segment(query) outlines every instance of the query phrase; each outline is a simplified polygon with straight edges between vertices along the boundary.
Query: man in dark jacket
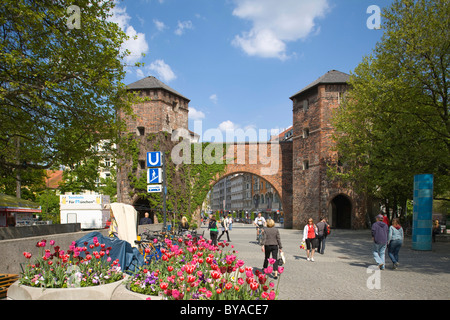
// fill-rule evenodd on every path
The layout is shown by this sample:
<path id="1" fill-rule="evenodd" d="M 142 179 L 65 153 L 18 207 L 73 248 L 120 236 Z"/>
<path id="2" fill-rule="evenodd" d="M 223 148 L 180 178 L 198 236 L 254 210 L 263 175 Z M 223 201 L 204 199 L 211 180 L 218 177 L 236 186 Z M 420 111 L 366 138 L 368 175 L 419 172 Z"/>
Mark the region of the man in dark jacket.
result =
<path id="1" fill-rule="evenodd" d="M 149 217 L 149 213 L 147 212 L 145 212 L 144 217 L 140 219 L 140 223 L 138 224 L 143 225 L 148 224 L 152 224 L 152 219 Z"/>
<path id="2" fill-rule="evenodd" d="M 387 244 L 388 236 L 388 227 L 383 221 L 383 216 L 379 214 L 376 218 L 376 222 L 372 226 L 372 237 L 374 242 L 373 249 L 373 256 L 378 266 L 382 271 L 385 267 L 385 253 Z"/>

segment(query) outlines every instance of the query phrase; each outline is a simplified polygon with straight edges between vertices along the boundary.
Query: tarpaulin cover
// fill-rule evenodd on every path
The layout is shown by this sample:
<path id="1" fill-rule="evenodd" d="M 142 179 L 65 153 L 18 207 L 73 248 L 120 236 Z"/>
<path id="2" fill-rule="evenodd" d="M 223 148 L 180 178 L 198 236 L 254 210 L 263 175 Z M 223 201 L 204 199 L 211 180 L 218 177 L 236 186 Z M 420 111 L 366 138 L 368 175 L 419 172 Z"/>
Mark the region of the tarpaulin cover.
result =
<path id="1" fill-rule="evenodd" d="M 88 248 L 90 244 L 94 244 L 94 237 L 97 237 L 97 241 L 101 244 L 105 244 L 105 248 L 111 247 L 109 255 L 113 261 L 119 258 L 119 263 L 123 271 L 128 273 L 128 271 L 133 272 L 138 270 L 136 269 L 144 264 L 144 257 L 140 253 L 137 248 L 131 246 L 127 241 L 121 240 L 116 237 L 107 237 L 103 235 L 99 232 L 92 232 L 82 237 L 76 241 L 76 246 L 81 247 L 86 246 L 91 253 L 94 251 L 101 251 L 100 247 L 92 249 Z"/>

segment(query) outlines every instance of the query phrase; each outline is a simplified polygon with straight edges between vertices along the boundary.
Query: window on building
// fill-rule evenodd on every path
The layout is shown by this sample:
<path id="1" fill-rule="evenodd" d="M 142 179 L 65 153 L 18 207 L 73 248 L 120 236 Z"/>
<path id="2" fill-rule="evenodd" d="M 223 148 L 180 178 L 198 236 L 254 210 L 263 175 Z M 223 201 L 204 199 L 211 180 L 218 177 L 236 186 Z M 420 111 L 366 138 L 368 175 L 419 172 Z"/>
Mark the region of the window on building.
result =
<path id="1" fill-rule="evenodd" d="M 309 168 L 309 161 L 308 160 L 304 160 L 303 163 L 303 170 L 308 170 Z"/>
<path id="2" fill-rule="evenodd" d="M 146 161 L 144 160 L 139 160 L 139 163 L 140 169 L 145 169 L 146 167 Z"/>
<path id="3" fill-rule="evenodd" d="M 139 136 L 144 136 L 145 134 L 145 127 L 137 127 L 137 131 L 139 132 L 137 132 Z"/>
<path id="4" fill-rule="evenodd" d="M 309 137 L 309 128 L 304 128 L 303 131 L 303 138 L 305 138 L 305 139 Z"/>
<path id="5" fill-rule="evenodd" d="M 309 106 L 308 99 L 304 99 L 306 100 L 303 100 L 303 111 L 307 111 L 309 108 Z"/>
<path id="6" fill-rule="evenodd" d="M 106 158 L 104 162 L 104 166 L 106 167 L 110 167 L 111 165 L 111 159 L 110 158 Z"/>
<path id="7" fill-rule="evenodd" d="M 173 111 L 177 112 L 179 107 L 178 108 L 178 103 L 177 101 L 173 101 L 172 103 L 172 107 Z"/>

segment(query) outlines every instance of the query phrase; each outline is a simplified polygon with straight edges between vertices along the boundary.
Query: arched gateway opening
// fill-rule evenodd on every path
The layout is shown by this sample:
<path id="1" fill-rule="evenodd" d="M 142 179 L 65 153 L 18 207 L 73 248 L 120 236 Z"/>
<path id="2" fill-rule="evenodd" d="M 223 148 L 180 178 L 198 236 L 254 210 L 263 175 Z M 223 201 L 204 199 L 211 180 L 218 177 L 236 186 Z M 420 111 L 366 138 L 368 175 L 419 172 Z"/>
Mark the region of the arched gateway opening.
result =
<path id="1" fill-rule="evenodd" d="M 237 172 L 222 177 L 211 185 L 211 190 L 205 200 L 202 210 L 204 214 L 209 213 L 218 214 L 221 216 L 225 214 L 231 214 L 233 218 L 245 223 L 250 223 L 260 211 L 265 218 L 271 218 L 278 222 L 283 222 L 282 218 L 284 218 L 282 200 L 277 189 L 269 182 L 261 176 L 247 172 Z"/>
<path id="2" fill-rule="evenodd" d="M 329 221 L 332 227 L 335 228 L 346 229 L 350 229 L 351 227 L 352 205 L 350 199 L 346 196 L 341 194 L 334 197 L 331 201 L 329 205 Z"/>

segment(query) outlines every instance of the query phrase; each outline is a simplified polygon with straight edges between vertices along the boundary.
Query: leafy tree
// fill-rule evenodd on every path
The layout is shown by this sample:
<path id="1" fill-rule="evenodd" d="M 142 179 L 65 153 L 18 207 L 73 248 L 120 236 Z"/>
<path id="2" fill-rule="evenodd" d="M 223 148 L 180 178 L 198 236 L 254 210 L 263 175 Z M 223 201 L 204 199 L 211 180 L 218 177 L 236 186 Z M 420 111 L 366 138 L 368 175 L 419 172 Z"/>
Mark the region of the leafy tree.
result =
<path id="1" fill-rule="evenodd" d="M 450 188 L 450 130 L 448 96 L 449 91 L 450 9 L 448 0 L 396 0 L 383 14 L 383 36 L 371 55 L 364 58 L 351 75 L 350 88 L 344 102 L 334 115 L 333 122 L 336 129 L 336 148 L 339 154 L 339 165 L 333 167 L 330 174 L 339 178 L 358 190 L 383 199 L 395 210 L 398 205 L 405 207 L 407 199 L 412 198 L 413 178 L 415 174 L 430 173 L 435 175 L 435 197 L 443 194 Z"/>
<path id="2" fill-rule="evenodd" d="M 9 178 L 22 174 L 23 170 L 44 169 L 79 163 L 86 158 L 98 157 L 93 147 L 103 140 L 114 141 L 117 135 L 118 124 L 115 117 L 116 110 L 123 109 L 129 112 L 130 97 L 121 81 L 126 74 L 121 60 L 130 52 L 121 50 L 121 45 L 128 37 L 116 24 L 108 21 L 115 2 L 111 0 L 58 0 L 3 0 L 0 9 L 0 172 L 2 177 Z M 79 10 L 79 28 L 71 28 L 69 23 L 74 13 L 67 9 L 74 4 Z"/>

